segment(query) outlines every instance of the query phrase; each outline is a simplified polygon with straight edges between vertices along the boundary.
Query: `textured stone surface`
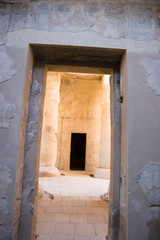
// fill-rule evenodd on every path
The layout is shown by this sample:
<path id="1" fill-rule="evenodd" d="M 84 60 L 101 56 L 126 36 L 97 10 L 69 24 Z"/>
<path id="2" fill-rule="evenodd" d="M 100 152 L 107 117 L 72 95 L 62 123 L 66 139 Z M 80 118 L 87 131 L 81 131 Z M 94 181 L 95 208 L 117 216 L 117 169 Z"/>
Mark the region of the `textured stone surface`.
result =
<path id="1" fill-rule="evenodd" d="M 134 3 L 130 5 L 129 4 L 128 16 L 126 16 L 127 20 L 126 31 L 126 37 L 135 39 L 144 40 L 155 39 L 156 37 L 156 27 L 154 19 L 154 13 L 153 9 L 145 6 L 137 5 Z"/>
<path id="2" fill-rule="evenodd" d="M 94 1 L 87 1 L 82 0 L 77 2 L 68 0 L 66 1 L 32 1 L 27 2 L 27 0 L 20 1 L 16 0 L 12 6 L 12 10 L 10 16 L 9 31 L 13 31 L 25 28 L 31 28 L 39 30 L 52 31 L 66 31 L 73 32 L 88 31 L 95 32 L 102 36 L 110 38 L 132 38 L 141 40 L 157 38 L 156 28 L 159 24 L 159 16 L 158 12 L 154 15 L 153 7 L 148 1 L 146 6 L 142 5 L 143 1 L 139 2 L 131 1 Z M 157 23 L 154 22 L 155 18 L 157 19 Z M 12 2 L 14 1 L 7 1 L 7 3 Z M 156 1 L 152 3 L 156 5 Z"/>
<path id="3" fill-rule="evenodd" d="M 0 68 L 1 75 L 0 82 L 4 83 L 0 85 L 1 91 L 6 98 L 0 97 L 9 105 L 12 100 L 16 107 L 16 122 L 13 118 L 14 128 L 5 130 L 3 126 L 0 130 L 1 143 L 7 143 L 11 151 L 3 149 L 4 153 L 2 157 L 1 163 L 3 167 L 7 164 L 8 168 L 13 169 L 12 174 L 13 180 L 10 193 L 7 193 L 8 199 L 14 192 L 15 186 L 18 182 L 14 182 L 16 171 L 16 166 L 21 169 L 19 173 L 20 179 L 22 178 L 23 160 L 23 154 L 19 156 L 22 161 L 19 167 L 17 160 L 17 149 L 23 148 L 21 142 L 18 138 L 21 108 L 25 108 L 24 122 L 27 122 L 27 99 L 24 105 L 22 104 L 23 92 L 27 91 L 24 82 L 25 76 L 26 57 L 29 43 L 78 46 L 90 47 L 94 54 L 88 56 L 83 47 L 74 55 L 70 54 L 72 62 L 67 54 L 66 59 L 75 64 L 82 58 L 81 64 L 85 64 L 86 54 L 91 63 L 96 60 L 101 65 L 101 58 L 98 52 L 92 47 L 103 48 L 105 53 L 107 48 L 118 49 L 126 49 L 126 59 L 124 62 L 125 67 L 121 70 L 122 78 L 122 96 L 124 101 L 121 105 L 123 110 L 122 115 L 121 188 L 121 195 L 118 188 L 114 185 L 119 183 L 119 161 L 114 160 L 113 166 L 114 178 L 113 184 L 114 192 L 114 198 L 110 205 L 111 213 L 111 217 L 116 206 L 115 201 L 120 194 L 121 202 L 120 208 L 121 228 L 120 234 L 122 240 L 127 238 L 139 240 L 143 238 L 148 240 L 148 231 L 146 223 L 146 204 L 142 204 L 139 211 L 139 205 L 142 194 L 138 184 L 133 181 L 135 174 L 151 159 L 159 162 L 159 124 L 160 114 L 159 110 L 160 102 L 160 98 L 156 97 L 148 87 L 150 82 L 155 93 L 159 96 L 159 69 L 158 71 L 159 63 L 158 57 L 160 33 L 160 3 L 156 0 L 109 0 L 105 1 L 97 0 L 82 0 L 78 1 L 68 0 L 64 1 L 50 0 L 45 1 L 27 0 L 16 0 L 8 1 L 1 1 L 0 10 L 0 43 L 2 46 L 0 54 Z M 35 172 L 36 152 L 37 146 L 34 148 L 38 134 L 34 134 L 36 123 L 31 126 L 30 147 L 27 151 L 26 167 L 31 173 L 32 177 L 28 177 L 26 183 L 30 188 L 27 193 L 33 195 L 30 191 L 34 184 L 35 175 L 32 172 Z M 30 231 L 30 226 L 32 219 L 32 207 L 33 201 L 28 201 L 27 195 L 24 205 L 31 204 L 31 208 L 27 206 L 28 214 L 21 219 L 24 224 L 24 236 L 20 239 L 31 239 L 27 235 Z M 12 213 L 7 215 L 0 237 L 2 239 L 11 239 L 10 233 L 13 217 Z M 148 213 L 148 227 L 158 223 L 159 215 L 156 206 L 153 212 Z M 139 60 L 145 57 L 150 57 L 149 62 L 154 62 L 155 67 L 151 68 L 149 63 L 146 68 L 146 77 L 148 84 L 145 81 L 145 73 Z M 116 110 L 116 115 L 111 119 L 114 126 L 115 133 L 113 141 L 119 137 L 117 133 L 119 117 Z M 122 53 L 117 59 L 117 55 L 110 54 L 103 66 L 108 66 L 108 59 L 112 58 L 111 64 L 120 63 Z M 37 119 L 31 117 L 38 114 L 41 108 L 34 108 L 28 123 L 32 122 L 37 123 Z M 38 102 L 37 96 L 41 96 L 39 90 L 33 90 L 31 97 L 35 97 L 35 101 L 32 102 L 31 107 Z M 65 53 L 65 50 L 60 50 L 55 58 L 55 62 L 59 60 L 58 65 L 63 58 L 57 58 L 61 53 Z M 118 150 L 119 146 L 117 141 L 116 150 L 113 154 L 119 160 Z M 21 198 L 18 198 L 15 211 L 19 211 Z M 17 74 L 13 81 L 6 81 L 15 75 L 15 67 Z M 136 212 L 132 203 L 133 197 L 136 202 Z M 118 96 L 115 108 L 119 105 L 119 94 Z M 117 224 L 111 229 L 115 232 Z M 119 213 L 114 215 L 118 220 Z M 33 185 L 28 182 L 32 178 Z M 15 223 L 18 230 L 17 218 Z M 133 227 L 134 223 L 136 226 L 136 231 Z M 54 56 L 54 48 L 52 52 Z M 18 140 L 20 144 L 18 148 Z M 11 201 L 9 204 L 11 209 Z"/>
<path id="4" fill-rule="evenodd" d="M 159 240 L 160 238 L 160 227 L 159 229 L 160 223 L 160 207 L 150 207 L 152 208 L 148 208 L 147 215 L 147 225 L 149 228 L 149 238 L 147 239 L 152 240 Z"/>
<path id="5" fill-rule="evenodd" d="M 41 86 L 38 82 L 37 80 L 34 80 L 32 84 L 31 91 L 32 96 L 40 95 L 41 93 Z"/>
<path id="6" fill-rule="evenodd" d="M 146 75 L 146 79 L 149 86 L 154 92 L 156 95 L 160 95 L 160 58 L 156 57 L 158 58 L 152 58 L 146 57 L 142 59 L 141 62 L 145 70 Z"/>
<path id="7" fill-rule="evenodd" d="M 6 219 L 5 219 L 9 213 L 10 213 L 8 209 L 9 201 L 9 200 L 7 196 L 7 191 L 9 187 L 12 182 L 11 175 L 11 170 L 6 166 L 4 167 L 0 165 L 0 190 L 1 188 L 0 197 L 0 239 L 9 239 L 6 237 L 9 237 L 10 231 L 8 228 L 3 227 L 3 223 L 4 224 Z"/>
<path id="8" fill-rule="evenodd" d="M 4 44 L 6 41 L 6 37 L 9 24 L 10 11 L 11 7 L 10 5 L 6 5 L 0 4 L 0 45 Z"/>
<path id="9" fill-rule="evenodd" d="M 137 174 L 137 178 L 136 178 L 140 186 L 143 193 L 147 199 L 150 206 L 160 206 L 160 163 L 149 163 Z"/>
<path id="10" fill-rule="evenodd" d="M 0 77 L 0 83 L 4 82 L 10 79 L 15 75 L 16 71 L 14 68 L 13 60 L 10 58 L 6 49 L 4 46 L 0 46 L 0 68 L 1 72 Z"/>
<path id="11" fill-rule="evenodd" d="M 30 1 L 28 0 L 1 0 L 1 3 L 6 3 L 4 4 L 11 3 L 26 3 Z"/>
<path id="12" fill-rule="evenodd" d="M 49 1 L 48 4 L 45 0 L 41 2 L 32 2 L 28 5 L 24 6 L 20 6 L 15 4 L 13 5 L 13 9 L 11 15 L 11 23 L 9 27 L 9 31 L 13 31 L 18 29 L 27 28 L 31 28 L 44 30 L 49 31 L 69 31 L 73 32 L 84 31 L 92 31 L 97 33 L 106 37 L 117 38 L 125 36 L 125 31 L 124 27 L 125 19 L 125 5 L 121 4 L 116 4 L 114 5 L 111 3 L 104 4 L 102 1 L 98 2 L 89 2 L 81 1 L 77 3 L 68 1 L 63 2 Z"/>
<path id="13" fill-rule="evenodd" d="M 0 128 L 9 128 L 11 124 L 12 120 L 15 116 L 16 110 L 15 105 L 7 102 L 2 94 L 0 92 Z"/>
<path id="14" fill-rule="evenodd" d="M 35 206 L 34 204 L 36 200 L 37 194 L 35 197 L 36 185 L 34 181 L 37 175 L 35 176 L 36 173 L 35 168 L 36 170 L 37 146 L 38 141 L 39 143 L 38 137 L 39 137 L 38 133 L 40 122 L 40 109 L 42 98 L 41 89 L 43 89 L 44 72 L 44 68 L 39 63 L 35 68 L 33 74 L 33 81 L 31 87 L 31 91 L 29 103 L 29 115 L 27 124 L 26 139 L 26 149 L 24 159 L 24 165 L 22 191 L 21 200 L 22 198 L 21 207 L 21 211 L 15 210 L 16 215 L 19 216 L 18 223 L 21 224 L 14 226 L 14 234 L 16 239 L 18 232 L 18 226 L 19 228 L 19 238 L 27 239 L 32 238 L 30 230 L 31 229 L 32 221 L 34 221 L 33 212 Z"/>
<path id="15" fill-rule="evenodd" d="M 33 143 L 35 139 L 35 135 L 37 134 L 38 126 L 36 122 L 32 121 L 30 121 L 28 125 L 27 132 L 26 146 L 26 150 L 27 150 L 31 148 L 31 144 Z"/>
<path id="16" fill-rule="evenodd" d="M 106 192 L 109 184 L 109 180 L 96 179 L 89 176 L 85 173 L 79 172 L 65 172 L 65 176 L 56 177 L 48 178 L 40 178 L 41 185 L 43 185 L 43 189 L 48 191 L 54 194 L 54 200 L 50 201 L 48 196 L 43 193 L 43 197 L 38 200 L 38 210 L 40 211 L 37 215 L 37 222 L 36 233 L 43 239 L 48 236 L 52 239 L 59 240 L 57 239 L 64 240 L 70 239 L 73 240 L 102 240 L 100 239 L 106 240 L 107 231 L 108 227 L 108 203 L 100 199 L 100 195 L 105 192 Z M 99 210 L 99 214 L 93 214 L 95 208 Z M 82 208 L 84 213 L 76 213 Z M 59 210 L 59 214 L 55 212 Z"/>
<path id="17" fill-rule="evenodd" d="M 53 73 L 49 74 L 48 72 L 47 76 L 46 87 L 46 93 L 44 103 L 43 121 L 42 132 L 41 148 L 40 161 L 40 170 L 41 174 L 47 174 L 51 176 L 52 175 L 60 174 L 58 170 L 55 166 L 57 157 L 57 139 L 58 119 L 58 111 L 59 95 L 60 75 L 59 73 Z"/>
<path id="18" fill-rule="evenodd" d="M 85 166 L 85 171 L 94 171 L 94 167 L 99 167 L 100 163 L 100 147 L 104 156 L 101 156 L 101 162 L 102 166 L 109 168 L 109 143 L 109 131 L 107 128 L 108 139 L 102 139 L 102 132 L 106 132 L 105 126 L 101 124 L 101 120 L 107 122 L 107 126 L 109 126 L 109 110 L 106 105 L 106 114 L 102 116 L 102 104 L 107 104 L 109 101 L 109 85 L 103 84 L 102 75 L 69 74 L 61 74 L 60 95 L 60 100 L 58 108 L 58 133 L 57 137 L 58 143 L 58 147 L 57 166 L 60 170 L 64 170 L 68 171 L 70 168 L 71 137 L 71 133 L 86 133 L 87 137 L 86 147 Z M 51 117 L 54 118 L 54 115 Z M 47 99 L 47 93 L 46 96 Z"/>

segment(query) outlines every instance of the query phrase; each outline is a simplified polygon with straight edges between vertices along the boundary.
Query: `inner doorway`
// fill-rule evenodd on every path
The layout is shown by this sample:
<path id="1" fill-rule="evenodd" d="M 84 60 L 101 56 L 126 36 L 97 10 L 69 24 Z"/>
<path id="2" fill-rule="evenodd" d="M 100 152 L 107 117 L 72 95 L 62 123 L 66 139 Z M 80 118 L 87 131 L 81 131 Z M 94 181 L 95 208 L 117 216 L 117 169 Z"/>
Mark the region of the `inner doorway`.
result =
<path id="1" fill-rule="evenodd" d="M 86 134 L 82 133 L 72 133 L 71 136 L 71 146 L 70 163 L 70 170 L 85 170 L 85 162 L 86 144 Z"/>
<path id="2" fill-rule="evenodd" d="M 42 191 L 37 203 L 37 215 L 36 234 L 38 240 L 45 237 L 49 237 L 53 239 L 60 239 L 65 240 L 68 235 L 73 239 L 78 238 L 102 237 L 105 240 L 108 232 L 109 203 L 100 198 L 108 192 L 109 187 L 110 157 L 110 73 L 106 74 L 106 69 L 97 71 L 97 69 L 87 69 L 82 68 L 82 73 L 77 68 L 71 67 L 67 69 L 63 67 L 58 71 L 57 66 L 55 66 L 55 71 L 51 69 L 46 75 L 46 85 L 43 108 L 43 117 L 40 159 L 40 170 L 39 187 Z M 105 179 L 97 176 L 99 171 L 105 173 Z M 97 170 L 95 175 L 95 169 Z"/>

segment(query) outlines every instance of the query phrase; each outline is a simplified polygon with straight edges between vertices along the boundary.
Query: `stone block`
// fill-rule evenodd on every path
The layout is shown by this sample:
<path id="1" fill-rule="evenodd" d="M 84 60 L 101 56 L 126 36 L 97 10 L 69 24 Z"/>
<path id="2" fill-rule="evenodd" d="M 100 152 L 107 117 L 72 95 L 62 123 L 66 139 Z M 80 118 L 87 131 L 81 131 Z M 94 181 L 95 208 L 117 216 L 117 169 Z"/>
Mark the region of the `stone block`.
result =
<path id="1" fill-rule="evenodd" d="M 62 213 L 63 214 L 59 213 L 60 214 L 56 213 L 58 214 L 54 214 L 54 222 L 59 223 L 65 223 L 70 221 L 70 214 L 66 214 Z"/>
<path id="2" fill-rule="evenodd" d="M 40 235 L 51 235 L 55 233 L 55 224 L 51 222 L 49 223 L 45 223 L 47 222 L 43 223 L 45 222 L 41 223 L 37 223 L 36 230 L 37 234 Z"/>
<path id="3" fill-rule="evenodd" d="M 66 235 L 74 235 L 74 224 L 68 223 L 56 223 L 55 235 L 56 234 L 68 236 Z"/>
<path id="4" fill-rule="evenodd" d="M 106 179 L 110 179 L 110 169 L 102 168 L 95 168 L 94 172 L 94 176 L 95 178 Z"/>
<path id="5" fill-rule="evenodd" d="M 99 223 L 95 223 L 94 226 L 96 234 L 97 235 L 102 235 L 107 236 L 108 232 L 108 225 L 107 224 Z"/>
<path id="6" fill-rule="evenodd" d="M 88 222 L 89 223 L 97 223 L 95 224 L 100 223 L 105 224 L 106 222 L 104 216 L 101 214 L 102 215 L 98 214 L 100 215 L 96 214 L 91 214 L 87 216 Z"/>
<path id="7" fill-rule="evenodd" d="M 71 214 L 70 219 L 71 223 L 87 223 L 87 216 L 88 215 L 79 213 L 77 214 Z"/>
<path id="8" fill-rule="evenodd" d="M 76 236 L 86 236 L 95 235 L 95 231 L 93 225 L 91 224 L 76 224 L 75 228 L 75 232 Z"/>

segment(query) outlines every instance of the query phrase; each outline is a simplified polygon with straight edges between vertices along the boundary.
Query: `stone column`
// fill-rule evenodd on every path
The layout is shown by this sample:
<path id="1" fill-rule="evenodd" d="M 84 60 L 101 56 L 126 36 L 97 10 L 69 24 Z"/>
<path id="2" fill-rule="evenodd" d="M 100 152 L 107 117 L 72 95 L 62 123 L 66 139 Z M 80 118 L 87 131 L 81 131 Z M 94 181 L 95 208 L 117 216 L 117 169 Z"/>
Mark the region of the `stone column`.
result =
<path id="1" fill-rule="evenodd" d="M 59 175 L 59 170 L 55 167 L 57 158 L 57 137 L 58 115 L 58 110 L 59 96 L 60 74 L 58 73 L 49 72 L 47 76 L 46 87 L 43 116 L 42 137 L 41 145 L 40 166 L 40 175 L 50 176 Z"/>
<path id="2" fill-rule="evenodd" d="M 109 179 L 110 177 L 110 141 L 111 141 L 110 137 L 111 132 L 110 121 L 110 90 L 109 79 L 109 75 L 104 75 L 102 81 L 102 103 L 101 119 L 101 131 L 100 150 L 100 154 L 99 163 L 100 167 L 95 169 L 94 174 L 95 177 L 100 178 L 105 178 Z"/>

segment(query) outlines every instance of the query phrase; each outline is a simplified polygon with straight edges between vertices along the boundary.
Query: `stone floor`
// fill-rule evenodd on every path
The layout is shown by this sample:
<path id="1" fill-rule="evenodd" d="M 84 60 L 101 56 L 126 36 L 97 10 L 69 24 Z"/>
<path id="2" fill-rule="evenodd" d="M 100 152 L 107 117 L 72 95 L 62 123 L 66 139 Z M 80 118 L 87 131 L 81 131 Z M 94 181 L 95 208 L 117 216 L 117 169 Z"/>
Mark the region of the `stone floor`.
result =
<path id="1" fill-rule="evenodd" d="M 40 183 L 44 190 L 54 195 L 54 200 L 50 199 L 47 194 L 43 194 L 43 197 L 39 199 L 38 203 L 37 216 L 37 221 L 36 232 L 38 240 L 106 240 L 107 233 L 108 229 L 108 211 L 109 207 L 107 202 L 101 200 L 99 195 L 106 193 L 108 190 L 109 181 L 104 179 L 97 179 L 90 177 L 87 173 L 79 172 L 70 172 L 65 174 L 65 176 L 61 176 L 57 177 L 49 178 L 44 177 L 39 179 Z"/>

